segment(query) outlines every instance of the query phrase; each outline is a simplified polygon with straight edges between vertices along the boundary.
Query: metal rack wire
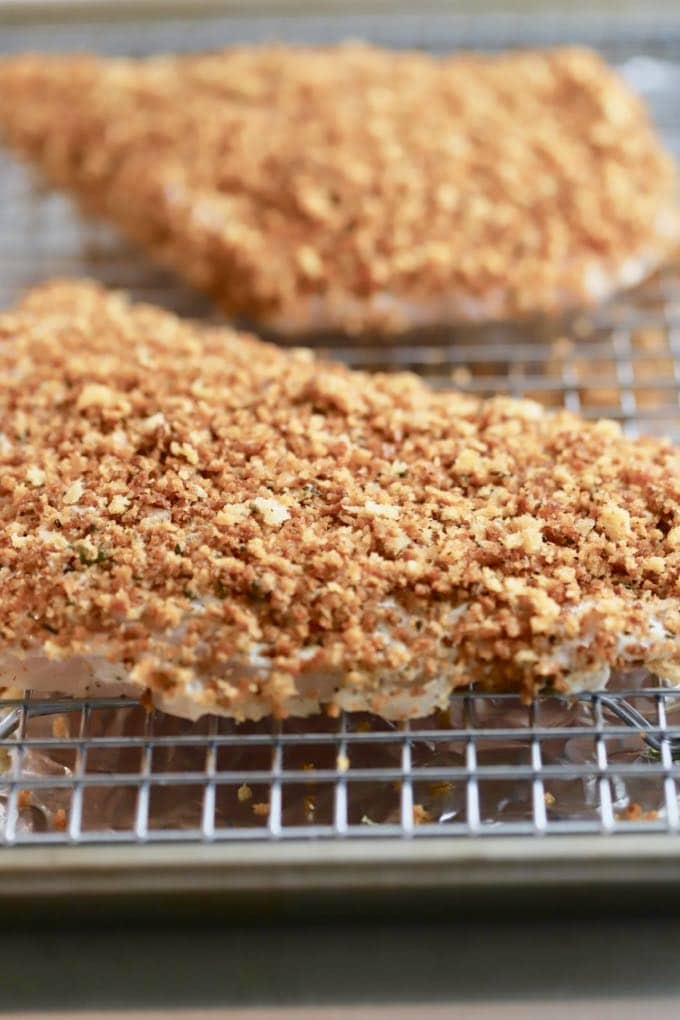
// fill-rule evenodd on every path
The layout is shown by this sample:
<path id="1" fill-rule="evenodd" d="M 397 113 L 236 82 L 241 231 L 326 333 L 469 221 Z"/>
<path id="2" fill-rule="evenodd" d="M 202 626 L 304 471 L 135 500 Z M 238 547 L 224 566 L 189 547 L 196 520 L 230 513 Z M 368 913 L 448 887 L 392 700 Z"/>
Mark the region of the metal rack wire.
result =
<path id="1" fill-rule="evenodd" d="M 680 694 L 666 689 L 636 688 L 574 699 L 546 698 L 524 707 L 515 696 L 466 691 L 454 696 L 448 714 L 396 728 L 366 715 L 245 726 L 211 718 L 194 725 L 149 712 L 125 699 L 102 698 L 91 701 L 30 699 L 9 704 L 0 745 L 6 763 L 0 781 L 3 843 L 85 842 L 224 841 L 300 838 L 544 835 L 574 833 L 677 832 L 680 825 L 677 785 L 680 767 L 674 756 L 680 741 Z M 630 706 L 637 716 L 631 729 Z"/>
<path id="2" fill-rule="evenodd" d="M 680 779 L 680 695 L 633 676 L 613 691 L 570 701 L 548 697 L 527 708 L 515 697 L 465 691 L 453 697 L 448 713 L 398 729 L 367 715 L 245 725 L 210 718 L 193 724 L 150 712 L 124 699 L 68 701 L 32 697 L 0 703 L 0 844 L 276 841 L 302 837 L 330 841 L 380 837 L 421 840 L 429 836 L 551 836 L 559 834 L 677 833 L 680 828 L 677 784 Z M 597 313 L 557 323 L 509 324 L 426 333 L 393 347 L 322 340 L 323 353 L 369 369 L 414 369 L 438 387 L 454 386 L 479 394 L 506 392 L 595 417 L 618 419 L 628 433 L 664 434 L 680 441 L 680 275 L 674 266 Z M 213 315 L 210 305 L 129 249 L 104 227 L 83 223 L 65 198 L 38 190 L 24 169 L 3 155 L 0 159 L 0 306 L 8 305 L 23 289 L 53 275 L 89 275 L 186 314 Z M 136 33 L 121 20 L 105 35 L 72 22 L 49 29 L 40 24 L 3 28 L 0 49 L 99 45 L 113 50 L 212 45 L 217 37 L 210 21 L 192 23 L 189 35 L 178 19 L 160 26 L 145 22 Z M 665 70 L 647 96 L 666 142 L 680 155 L 680 31 L 638 35 L 627 30 L 616 40 L 609 21 L 599 25 L 606 53 L 640 76 L 639 58 L 662 58 Z M 440 20 L 375 19 L 360 33 L 384 41 L 419 43 L 443 48 L 452 44 Z M 220 20 L 219 38 L 302 34 L 292 24 Z M 335 24 L 305 21 L 303 37 L 351 35 L 342 18 Z M 563 21 L 551 23 L 539 39 L 536 19 L 522 29 L 530 42 L 557 41 L 566 34 Z M 480 44 L 502 45 L 497 21 Z M 455 39 L 473 45 L 471 23 Z M 587 31 L 595 35 L 598 23 L 585 20 Z"/>

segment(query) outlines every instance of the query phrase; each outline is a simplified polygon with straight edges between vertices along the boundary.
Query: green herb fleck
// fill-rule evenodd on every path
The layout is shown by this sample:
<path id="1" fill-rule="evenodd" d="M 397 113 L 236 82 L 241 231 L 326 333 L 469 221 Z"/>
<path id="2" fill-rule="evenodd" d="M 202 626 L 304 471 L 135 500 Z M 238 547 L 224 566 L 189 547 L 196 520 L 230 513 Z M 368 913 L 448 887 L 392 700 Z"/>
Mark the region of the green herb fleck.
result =
<path id="1" fill-rule="evenodd" d="M 76 547 L 81 564 L 89 566 L 101 564 L 110 558 L 110 554 L 100 547 L 97 548 L 96 556 L 90 556 L 87 548 L 83 544 Z"/>

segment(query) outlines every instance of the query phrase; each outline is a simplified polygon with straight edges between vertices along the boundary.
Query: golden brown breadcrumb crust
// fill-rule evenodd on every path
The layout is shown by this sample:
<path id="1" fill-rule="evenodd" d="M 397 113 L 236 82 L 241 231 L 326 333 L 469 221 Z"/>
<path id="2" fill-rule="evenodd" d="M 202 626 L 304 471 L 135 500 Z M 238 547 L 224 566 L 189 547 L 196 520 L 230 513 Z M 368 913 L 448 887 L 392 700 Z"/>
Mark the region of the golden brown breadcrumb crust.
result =
<path id="1" fill-rule="evenodd" d="M 213 54 L 127 59 L 26 55 L 0 61 L 0 124 L 10 145 L 39 164 L 53 182 L 73 190 L 88 209 L 108 217 L 157 256 L 216 297 L 224 309 L 292 329 L 319 324 L 351 329 L 400 327 L 425 319 L 515 315 L 592 302 L 659 263 L 677 236 L 675 167 L 655 136 L 641 103 L 595 53 L 576 48 L 437 58 L 422 53 L 386 51 L 350 43 L 336 48 L 244 47 Z"/>
<path id="2" fill-rule="evenodd" d="M 54 283 L 33 291 L 18 309 L 0 317 L 0 652 L 40 650 L 56 658 L 103 653 L 142 686 L 166 693 L 187 691 L 205 707 L 238 714 L 253 699 L 267 711 L 283 712 L 301 676 L 332 671 L 337 685 L 363 690 L 377 712 L 386 704 L 385 676 L 401 678 L 412 696 L 443 671 L 449 688 L 475 679 L 491 687 L 535 688 L 562 681 L 568 671 L 642 660 L 652 617 L 657 621 L 656 657 L 679 661 L 680 456 L 668 442 L 625 439 L 613 422 L 586 424 L 565 412 L 550 416 L 533 403 L 501 398 L 483 401 L 452 393 L 434 393 L 410 374 L 371 376 L 315 360 L 307 350 L 289 353 L 230 330 L 199 326 L 85 283 Z M 262 667 L 256 678 L 247 666 L 254 654 Z M 567 664 L 561 656 L 566 642 L 574 650 Z"/>

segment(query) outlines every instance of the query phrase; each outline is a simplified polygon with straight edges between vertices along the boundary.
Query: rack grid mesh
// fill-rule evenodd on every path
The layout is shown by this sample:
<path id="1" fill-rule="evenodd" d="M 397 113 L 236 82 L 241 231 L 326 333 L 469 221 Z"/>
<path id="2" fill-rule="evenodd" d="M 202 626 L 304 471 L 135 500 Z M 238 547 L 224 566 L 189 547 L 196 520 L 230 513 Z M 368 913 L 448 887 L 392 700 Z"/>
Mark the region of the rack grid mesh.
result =
<path id="1" fill-rule="evenodd" d="M 527 707 L 514 695 L 490 695 L 468 689 L 453 696 L 447 712 L 399 728 L 367 715 L 239 725 L 212 718 L 189 724 L 120 698 L 69 701 L 37 695 L 0 702 L 0 844 L 257 840 L 316 838 L 521 835 L 532 837 L 563 833 L 679 832 L 680 692 L 648 686 L 654 678 L 621 677 L 612 691 L 570 699 L 546 697 Z M 547 406 L 620 421 L 626 432 L 680 437 L 680 272 L 673 264 L 647 283 L 597 312 L 551 323 L 503 324 L 429 332 L 389 347 L 344 341 L 319 341 L 323 353 L 367 369 L 413 369 L 437 387 L 454 387 L 481 395 L 501 392 L 535 398 Z M 0 306 L 8 306 L 24 288 L 52 276 L 88 275 L 189 315 L 212 316 L 209 304 L 129 248 L 105 227 L 83 222 L 65 197 L 44 191 L 10 157 L 0 156 Z M 496 47 L 515 38 L 500 39 L 499 26 L 516 32 L 518 22 L 449 20 L 382 18 L 348 28 L 347 19 L 274 22 L 225 19 L 210 21 L 99 25 L 11 26 L 2 29 L 0 49 L 91 47 L 121 52 L 193 47 L 258 37 L 326 38 L 362 34 L 383 42 L 451 48 L 455 42 Z M 652 83 L 646 97 L 667 144 L 680 156 L 680 24 L 657 33 L 639 32 L 586 18 L 583 24 L 611 60 L 624 65 L 635 80 Z M 521 29 L 530 43 L 561 41 L 570 32 L 563 18 L 546 22 L 540 38 L 535 18 Z"/>
<path id="2" fill-rule="evenodd" d="M 212 841 L 311 837 L 551 835 L 569 833 L 677 832 L 680 729 L 680 694 L 666 689 L 638 687 L 573 699 L 545 697 L 526 707 L 515 696 L 466 691 L 454 695 L 447 713 L 396 727 L 366 715 L 241 725 L 211 717 L 195 723 L 172 719 L 120 697 L 80 701 L 32 697 L 4 704 L 5 724 L 0 729 L 0 831 L 3 843 L 85 842 Z M 621 720 L 620 708 L 638 713 L 636 726 Z"/>

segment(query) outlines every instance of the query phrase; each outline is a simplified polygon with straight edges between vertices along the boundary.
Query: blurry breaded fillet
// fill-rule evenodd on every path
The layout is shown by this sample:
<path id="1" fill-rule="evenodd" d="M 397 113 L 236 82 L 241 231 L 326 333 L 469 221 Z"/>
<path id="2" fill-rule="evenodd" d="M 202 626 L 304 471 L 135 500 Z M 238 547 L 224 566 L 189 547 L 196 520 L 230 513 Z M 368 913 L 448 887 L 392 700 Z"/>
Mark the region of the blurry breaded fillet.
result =
<path id="1" fill-rule="evenodd" d="M 157 257 L 216 298 L 223 309 L 289 333 L 328 329 L 387 330 L 470 319 L 503 318 L 591 304 L 644 277 L 665 259 L 678 236 L 675 167 L 651 128 L 645 109 L 620 78 L 591 51 L 573 48 L 440 58 L 353 44 L 333 48 L 245 47 L 213 54 L 135 59 L 26 55 L 0 61 L 0 127 L 9 145 L 39 166 L 53 183 L 73 191 L 85 209 L 108 219 Z"/>
<path id="2" fill-rule="evenodd" d="M 605 685 L 610 668 L 646 664 L 665 680 L 680 681 L 680 455 L 670 444 L 657 440 L 628 441 L 613 422 L 587 424 L 565 412 L 551 416 L 535 404 L 500 397 L 486 402 L 453 393 L 434 393 L 410 374 L 371 376 L 317 361 L 306 350 L 288 353 L 227 329 L 197 326 L 85 283 L 55 283 L 32 292 L 18 309 L 0 318 L 0 686 L 102 691 L 113 685 L 141 693 L 148 687 L 156 705 L 183 716 L 214 712 L 240 718 L 317 712 L 322 707 L 370 710 L 390 718 L 423 715 L 446 701 L 451 688 L 474 681 L 488 689 L 518 689 L 528 695 L 550 684 L 562 690 Z"/>

